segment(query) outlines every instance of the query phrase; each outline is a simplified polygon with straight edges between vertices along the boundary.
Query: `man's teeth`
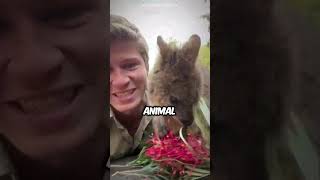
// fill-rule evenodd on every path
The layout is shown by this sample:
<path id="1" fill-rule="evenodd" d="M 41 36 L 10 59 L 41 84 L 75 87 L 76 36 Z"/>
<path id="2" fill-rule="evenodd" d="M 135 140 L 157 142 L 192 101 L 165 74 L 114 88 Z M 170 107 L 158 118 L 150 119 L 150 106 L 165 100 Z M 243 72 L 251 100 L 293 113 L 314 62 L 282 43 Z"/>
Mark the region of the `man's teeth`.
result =
<path id="1" fill-rule="evenodd" d="M 20 100 L 19 103 L 23 111 L 27 113 L 33 113 L 44 114 L 49 112 L 53 112 L 69 104 L 73 97 L 74 97 L 75 91 L 74 89 L 69 89 L 67 90 L 61 91 L 49 94 L 45 96 L 29 98 L 29 99 Z"/>
<path id="2" fill-rule="evenodd" d="M 114 94 L 118 97 L 124 97 L 129 95 L 133 93 L 134 91 L 134 89 L 126 91 L 116 93 Z"/>

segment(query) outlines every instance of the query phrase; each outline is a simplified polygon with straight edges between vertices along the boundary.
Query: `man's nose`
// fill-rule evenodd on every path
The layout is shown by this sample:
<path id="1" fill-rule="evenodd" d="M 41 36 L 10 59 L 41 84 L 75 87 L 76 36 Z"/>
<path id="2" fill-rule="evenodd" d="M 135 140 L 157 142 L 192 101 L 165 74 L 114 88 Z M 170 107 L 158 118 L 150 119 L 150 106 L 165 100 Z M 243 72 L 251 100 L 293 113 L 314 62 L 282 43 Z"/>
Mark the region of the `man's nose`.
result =
<path id="1" fill-rule="evenodd" d="M 129 78 L 126 74 L 121 72 L 121 70 L 114 70 L 110 75 L 110 79 L 111 87 L 118 89 L 120 89 L 124 88 L 129 84 L 130 80 Z"/>
<path id="2" fill-rule="evenodd" d="M 19 84 L 32 89 L 37 89 L 49 86 L 55 80 L 62 69 L 62 65 L 64 57 L 62 52 L 54 44 L 50 43 L 49 38 L 44 35 L 33 26 L 29 24 L 24 28 L 20 28 L 15 32 L 11 42 L 10 48 L 10 62 L 8 66 L 8 72 L 11 76 L 13 81 Z"/>

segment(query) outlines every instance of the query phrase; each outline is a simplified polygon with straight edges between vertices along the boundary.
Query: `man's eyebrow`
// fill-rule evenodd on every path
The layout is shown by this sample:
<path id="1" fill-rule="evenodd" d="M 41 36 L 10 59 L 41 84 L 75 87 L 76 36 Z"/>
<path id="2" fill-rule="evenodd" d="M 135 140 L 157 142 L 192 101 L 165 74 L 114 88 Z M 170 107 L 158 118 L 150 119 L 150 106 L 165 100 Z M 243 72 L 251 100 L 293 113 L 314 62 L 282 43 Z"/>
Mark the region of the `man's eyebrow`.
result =
<path id="1" fill-rule="evenodd" d="M 140 59 L 136 57 L 132 57 L 128 58 L 123 58 L 121 61 L 122 63 L 135 61 L 139 61 Z"/>
<path id="2" fill-rule="evenodd" d="M 133 57 L 129 58 L 124 59 L 126 60 L 138 60 L 140 59 L 136 57 Z"/>
<path id="3" fill-rule="evenodd" d="M 77 9 L 81 8 L 86 9 L 91 9 L 96 8 L 101 4 L 97 2 L 100 0 L 58 0 L 54 1 L 50 0 L 52 1 L 43 1 L 39 2 L 39 5 L 35 7 L 36 12 L 41 13 L 49 13 L 53 11 L 64 9 L 64 10 L 73 9 L 73 8 Z"/>

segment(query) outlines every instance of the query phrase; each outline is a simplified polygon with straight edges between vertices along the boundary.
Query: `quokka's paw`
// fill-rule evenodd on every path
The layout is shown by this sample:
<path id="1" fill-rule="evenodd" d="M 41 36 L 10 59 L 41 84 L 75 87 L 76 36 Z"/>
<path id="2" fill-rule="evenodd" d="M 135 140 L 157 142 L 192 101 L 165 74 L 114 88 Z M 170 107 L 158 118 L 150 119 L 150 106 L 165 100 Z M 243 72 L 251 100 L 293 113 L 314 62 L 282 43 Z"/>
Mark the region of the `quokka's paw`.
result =
<path id="1" fill-rule="evenodd" d="M 154 131 L 155 134 L 160 138 L 164 137 L 168 132 L 169 130 L 166 126 L 164 121 L 165 121 L 163 117 L 161 116 L 157 116 L 153 118 L 152 123 Z"/>
<path id="2" fill-rule="evenodd" d="M 165 126 L 169 129 L 175 134 L 177 134 L 175 135 L 179 134 L 179 130 L 183 127 L 185 126 L 178 120 L 174 118 L 167 118 L 165 122 Z"/>

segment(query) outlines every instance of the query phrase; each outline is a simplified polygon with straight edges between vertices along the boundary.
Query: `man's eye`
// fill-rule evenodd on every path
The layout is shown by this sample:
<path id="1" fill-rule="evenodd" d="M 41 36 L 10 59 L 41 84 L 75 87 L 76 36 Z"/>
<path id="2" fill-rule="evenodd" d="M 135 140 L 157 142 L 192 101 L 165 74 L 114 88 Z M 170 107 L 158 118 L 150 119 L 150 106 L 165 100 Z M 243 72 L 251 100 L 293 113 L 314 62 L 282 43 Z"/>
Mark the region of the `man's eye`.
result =
<path id="1" fill-rule="evenodd" d="M 138 66 L 138 64 L 134 63 L 129 63 L 131 64 L 127 64 L 123 65 L 123 68 L 127 70 L 135 70 Z"/>
<path id="2" fill-rule="evenodd" d="M 48 14 L 45 18 L 44 16 L 43 21 L 50 24 L 58 27 L 67 28 L 75 28 L 79 27 L 87 22 L 88 12 L 88 11 L 81 9 L 77 10 L 64 9 L 66 10 L 61 10 Z"/>

